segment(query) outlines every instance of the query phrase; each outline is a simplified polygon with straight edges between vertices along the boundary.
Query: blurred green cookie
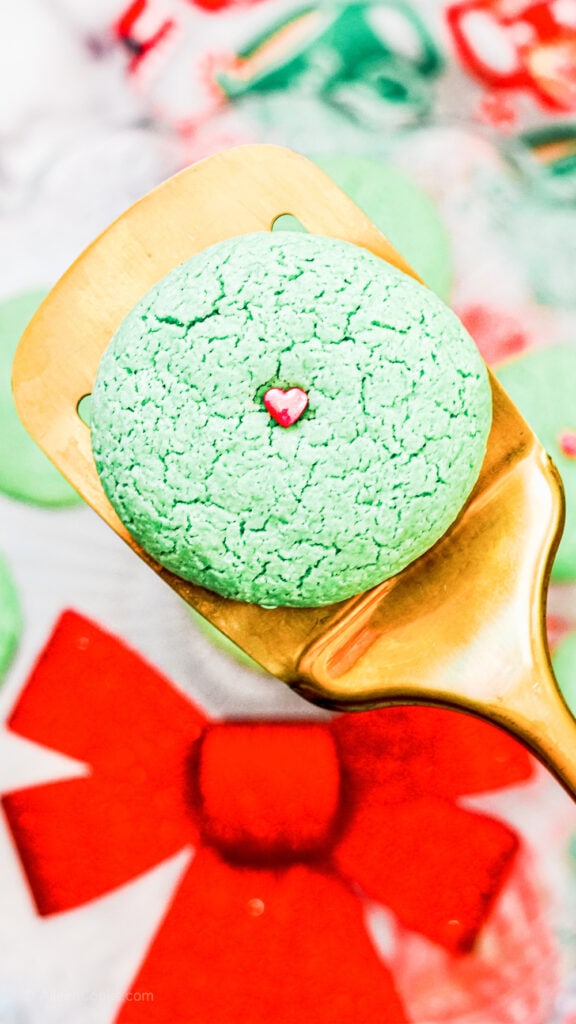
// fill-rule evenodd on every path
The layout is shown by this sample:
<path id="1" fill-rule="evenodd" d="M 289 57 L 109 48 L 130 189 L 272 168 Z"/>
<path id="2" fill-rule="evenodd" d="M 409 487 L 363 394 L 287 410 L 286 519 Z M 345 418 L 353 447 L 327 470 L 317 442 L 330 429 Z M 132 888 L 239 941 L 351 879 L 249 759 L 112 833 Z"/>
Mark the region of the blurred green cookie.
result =
<path id="1" fill-rule="evenodd" d="M 576 716 L 576 629 L 567 635 L 557 646 L 552 658 L 555 675 L 563 695 L 572 712 Z"/>
<path id="2" fill-rule="evenodd" d="M 369 158 L 341 155 L 313 157 L 315 163 L 331 177 L 353 200 L 386 236 L 421 277 L 425 284 L 447 302 L 452 284 L 452 268 L 449 236 L 433 201 L 428 194 L 396 168 Z"/>
<path id="3" fill-rule="evenodd" d="M 0 682 L 15 652 L 21 630 L 21 616 L 19 603 L 15 586 L 4 560 L 0 556 Z"/>
<path id="4" fill-rule="evenodd" d="M 500 366 L 496 371 L 496 375 L 557 466 L 563 481 L 566 498 L 566 523 L 552 572 L 552 579 L 557 582 L 576 580 L 576 398 L 576 347 L 568 345 L 555 345 L 532 350 Z"/>
<path id="5" fill-rule="evenodd" d="M 31 438 L 21 423 L 14 405 L 11 388 L 11 375 L 13 358 L 21 335 L 46 293 L 41 290 L 21 294 L 0 304 L 0 491 L 19 500 L 42 506 L 66 506 L 79 502 L 80 498 Z"/>

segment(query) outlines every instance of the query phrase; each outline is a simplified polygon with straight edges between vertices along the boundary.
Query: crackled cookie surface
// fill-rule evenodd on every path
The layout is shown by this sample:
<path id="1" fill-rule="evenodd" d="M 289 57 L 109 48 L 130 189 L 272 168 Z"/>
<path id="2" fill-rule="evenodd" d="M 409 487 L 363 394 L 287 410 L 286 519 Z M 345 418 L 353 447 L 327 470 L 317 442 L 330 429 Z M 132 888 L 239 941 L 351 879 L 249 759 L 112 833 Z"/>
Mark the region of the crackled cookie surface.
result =
<path id="1" fill-rule="evenodd" d="M 323 605 L 352 596 L 395 574 L 435 542 L 457 516 L 479 473 L 491 419 L 490 390 L 484 365 L 460 322 L 433 294 L 365 250 L 339 240 L 290 233 L 262 233 L 237 237 L 212 247 L 178 267 L 155 286 L 123 321 L 102 359 L 93 395 L 92 442 L 97 469 L 111 502 L 135 539 L 167 569 L 223 595 L 264 605 Z M 309 404 L 286 429 L 269 412 L 263 399 L 271 389 L 304 390 Z"/>

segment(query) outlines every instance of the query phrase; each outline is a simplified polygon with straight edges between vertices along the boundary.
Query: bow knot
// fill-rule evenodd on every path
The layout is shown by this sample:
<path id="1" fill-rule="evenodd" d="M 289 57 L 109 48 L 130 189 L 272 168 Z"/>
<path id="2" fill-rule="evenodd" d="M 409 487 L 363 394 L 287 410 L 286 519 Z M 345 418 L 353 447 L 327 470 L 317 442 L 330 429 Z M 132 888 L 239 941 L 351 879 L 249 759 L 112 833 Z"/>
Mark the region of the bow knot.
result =
<path id="1" fill-rule="evenodd" d="M 197 762 L 197 787 L 199 802 L 199 825 L 205 841 L 233 861 L 285 862 L 304 860 L 327 850 L 331 843 L 337 823 L 340 798 L 340 774 L 338 753 L 332 736 L 324 726 L 280 723 L 224 723 L 209 726 L 204 733 Z"/>

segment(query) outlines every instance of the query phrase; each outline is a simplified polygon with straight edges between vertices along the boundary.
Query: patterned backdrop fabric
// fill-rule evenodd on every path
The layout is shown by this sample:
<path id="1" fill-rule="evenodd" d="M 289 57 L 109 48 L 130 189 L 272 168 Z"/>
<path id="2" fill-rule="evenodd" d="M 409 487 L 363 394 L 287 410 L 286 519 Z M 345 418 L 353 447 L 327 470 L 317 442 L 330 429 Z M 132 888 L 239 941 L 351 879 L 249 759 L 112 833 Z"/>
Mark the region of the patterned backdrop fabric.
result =
<path id="1" fill-rule="evenodd" d="M 195 160 L 244 142 L 277 142 L 319 160 L 454 308 L 561 470 L 567 495 L 566 533 L 553 571 L 548 626 L 559 682 L 576 709 L 576 0 L 362 0 L 318 3 L 281 0 L 22 0 L 3 7 L 0 64 L 0 678 L 0 792 L 0 1024 L 401 1024 L 576 1024 L 576 806 L 520 744 L 487 725 L 452 712 L 403 708 L 334 716 L 311 706 L 218 640 L 64 485 L 18 426 L 8 381 L 16 341 L 42 296 L 100 230 L 155 184 Z"/>

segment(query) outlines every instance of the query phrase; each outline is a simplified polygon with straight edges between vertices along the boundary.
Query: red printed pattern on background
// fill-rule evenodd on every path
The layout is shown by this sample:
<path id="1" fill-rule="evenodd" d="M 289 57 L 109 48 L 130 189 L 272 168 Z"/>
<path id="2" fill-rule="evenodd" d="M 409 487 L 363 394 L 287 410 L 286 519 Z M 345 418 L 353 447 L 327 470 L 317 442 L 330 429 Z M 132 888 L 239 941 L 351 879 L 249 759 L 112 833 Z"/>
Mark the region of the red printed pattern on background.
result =
<path id="1" fill-rule="evenodd" d="M 156 0 L 132 0 L 112 25 L 113 36 L 131 53 L 129 70 L 134 73 L 142 61 L 152 51 L 169 35 L 177 30 L 180 21 L 179 14 L 183 8 L 194 6 L 210 11 L 216 12 L 236 4 L 238 0 L 173 0 L 172 4 L 160 3 Z M 245 6 L 258 0 L 242 0 Z"/>

